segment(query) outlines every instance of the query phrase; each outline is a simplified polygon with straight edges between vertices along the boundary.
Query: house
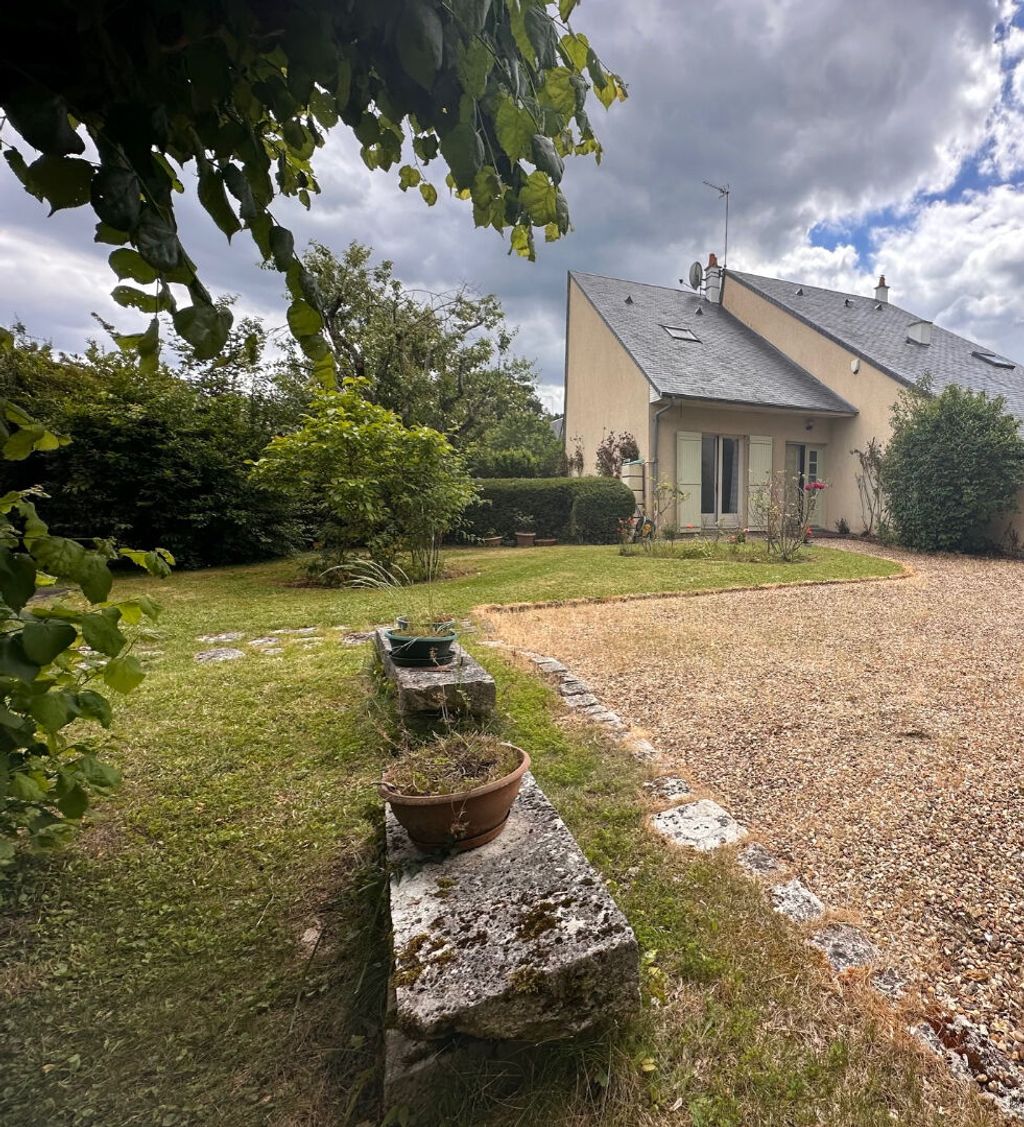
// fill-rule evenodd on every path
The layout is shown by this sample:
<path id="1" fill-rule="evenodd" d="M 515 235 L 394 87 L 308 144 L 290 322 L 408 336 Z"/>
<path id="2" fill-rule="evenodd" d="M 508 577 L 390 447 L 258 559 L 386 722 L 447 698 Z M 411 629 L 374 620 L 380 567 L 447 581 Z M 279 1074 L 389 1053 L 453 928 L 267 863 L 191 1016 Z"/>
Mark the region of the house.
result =
<path id="1" fill-rule="evenodd" d="M 891 434 L 890 409 L 901 392 L 927 374 L 937 391 L 951 383 L 1005 397 L 1009 411 L 1024 420 L 1024 367 L 890 303 L 884 276 L 871 296 L 849 294 L 722 268 L 711 254 L 700 293 L 571 271 L 568 277 L 564 433 L 569 456 L 580 445 L 591 468 L 598 444 L 609 431 L 632 433 L 638 442 L 643 472 L 633 465 L 635 491 L 649 502 L 656 482 L 669 480 L 685 493 L 674 518 L 680 527 L 757 527 L 748 503 L 751 492 L 773 473 L 788 473 L 804 482 L 825 481 L 830 487 L 821 492 L 813 523 L 827 529 L 844 519 L 854 532 L 863 527 L 856 452 L 875 438 L 884 444 Z M 1007 517 L 1024 533 L 1024 516 Z"/>

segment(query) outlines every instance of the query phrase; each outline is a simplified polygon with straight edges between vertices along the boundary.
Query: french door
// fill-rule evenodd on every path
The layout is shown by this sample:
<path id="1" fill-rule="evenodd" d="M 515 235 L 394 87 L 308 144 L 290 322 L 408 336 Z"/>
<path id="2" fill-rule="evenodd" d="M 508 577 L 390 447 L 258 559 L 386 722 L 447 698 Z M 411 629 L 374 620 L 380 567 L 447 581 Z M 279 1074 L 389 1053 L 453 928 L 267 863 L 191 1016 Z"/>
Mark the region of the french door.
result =
<path id="1" fill-rule="evenodd" d="M 701 519 L 704 526 L 738 527 L 741 501 L 741 439 L 737 436 L 701 434 Z"/>
<path id="2" fill-rule="evenodd" d="M 803 490 L 805 486 L 824 480 L 824 448 L 807 444 L 786 443 L 786 474 L 788 479 L 795 482 L 799 489 Z M 826 527 L 825 506 L 825 489 L 814 494 L 815 505 L 812 520 L 813 524 L 819 527 Z"/>

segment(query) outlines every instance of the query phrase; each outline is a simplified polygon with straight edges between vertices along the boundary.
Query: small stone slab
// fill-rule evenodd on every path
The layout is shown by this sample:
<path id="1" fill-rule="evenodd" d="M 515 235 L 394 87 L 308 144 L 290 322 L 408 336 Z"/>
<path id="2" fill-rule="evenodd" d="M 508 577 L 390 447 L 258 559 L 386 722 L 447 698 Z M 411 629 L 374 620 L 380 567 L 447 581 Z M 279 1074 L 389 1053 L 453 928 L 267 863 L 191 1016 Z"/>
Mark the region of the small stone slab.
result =
<path id="1" fill-rule="evenodd" d="M 213 663 L 234 660 L 245 657 L 245 652 L 237 648 L 225 647 L 218 647 L 212 649 L 198 652 L 195 656 L 195 661 L 199 663 Z"/>
<path id="2" fill-rule="evenodd" d="M 651 820 L 654 829 L 675 844 L 705 852 L 742 839 L 748 831 L 721 807 L 711 799 L 702 799 L 658 813 Z"/>
<path id="3" fill-rule="evenodd" d="M 849 925 L 840 923 L 835 923 L 826 926 L 813 934 L 807 942 L 823 951 L 834 970 L 841 972 L 851 968 L 872 965 L 877 959 L 877 951 L 874 946 L 860 930 Z"/>
<path id="4" fill-rule="evenodd" d="M 245 636 L 243 632 L 222 632 L 224 633 L 208 634 L 197 636 L 197 640 L 205 643 L 226 642 L 233 642 L 241 639 Z"/>
<path id="5" fill-rule="evenodd" d="M 587 708 L 601 705 L 598 699 L 593 693 L 582 693 L 569 696 L 563 698 L 563 702 L 568 708 L 577 709 Z"/>
<path id="6" fill-rule="evenodd" d="M 316 625 L 297 628 L 280 628 L 269 631 L 273 635 L 310 635 L 316 633 L 318 629 Z"/>
<path id="7" fill-rule="evenodd" d="M 770 891 L 771 900 L 775 910 L 796 922 L 808 922 L 824 915 L 825 907 L 821 900 L 799 880 L 795 879 L 773 886 Z"/>
<path id="8" fill-rule="evenodd" d="M 592 691 L 589 685 L 585 682 L 577 678 L 571 677 L 565 677 L 558 686 L 559 693 L 564 696 L 570 696 L 591 693 Z"/>
<path id="9" fill-rule="evenodd" d="M 453 645 L 454 660 L 446 666 L 415 668 L 396 666 L 391 658 L 391 644 L 387 636 L 388 627 L 380 627 L 372 634 L 374 645 L 387 677 L 395 685 L 397 710 L 401 715 L 442 713 L 483 716 L 490 714 L 496 706 L 496 687 L 493 677 L 459 645 Z"/>
<path id="10" fill-rule="evenodd" d="M 657 758 L 657 751 L 653 744 L 647 739 L 637 737 L 632 740 L 630 747 L 634 757 L 641 761 L 649 761 Z"/>
<path id="11" fill-rule="evenodd" d="M 543 672 L 552 674 L 569 672 L 567 667 L 562 663 L 551 657 L 534 657 L 532 659 L 535 663 Z"/>
<path id="12" fill-rule="evenodd" d="M 249 645 L 258 649 L 270 646 L 279 646 L 281 642 L 280 637 L 270 635 L 255 638 L 250 641 Z"/>
<path id="13" fill-rule="evenodd" d="M 755 876 L 765 876 L 777 872 L 782 868 L 781 864 L 775 856 L 761 844 L 755 842 L 748 845 L 741 850 L 737 858 L 741 867 L 749 873 Z"/>
<path id="14" fill-rule="evenodd" d="M 675 801 L 686 797 L 691 793 L 691 789 L 687 781 L 678 776 L 672 775 L 663 775 L 644 784 L 644 790 L 653 798 L 664 801 Z"/>
<path id="15" fill-rule="evenodd" d="M 459 1034 L 488 1039 L 533 1041 L 567 1038 L 608 1019 L 626 1016 L 640 1007 L 638 945 L 628 922 L 529 772 L 503 834 L 483 847 L 438 860 L 418 853 L 388 809 L 387 843 L 395 966 L 395 1023 L 409 1037 L 428 1040 Z"/>

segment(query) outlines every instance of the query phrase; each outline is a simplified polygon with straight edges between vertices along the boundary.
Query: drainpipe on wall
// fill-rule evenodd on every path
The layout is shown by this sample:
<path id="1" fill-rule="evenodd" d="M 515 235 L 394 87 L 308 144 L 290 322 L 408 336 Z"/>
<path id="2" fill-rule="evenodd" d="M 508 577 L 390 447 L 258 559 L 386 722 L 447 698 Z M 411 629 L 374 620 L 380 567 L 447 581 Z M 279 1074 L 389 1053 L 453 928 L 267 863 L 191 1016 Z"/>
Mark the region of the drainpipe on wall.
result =
<path id="1" fill-rule="evenodd" d="M 652 468 L 650 492 L 650 497 L 653 502 L 653 496 L 658 480 L 659 427 L 661 415 L 678 405 L 678 401 L 673 401 L 671 396 L 669 401 L 666 405 L 655 412 L 653 423 L 652 453 L 651 464 Z"/>

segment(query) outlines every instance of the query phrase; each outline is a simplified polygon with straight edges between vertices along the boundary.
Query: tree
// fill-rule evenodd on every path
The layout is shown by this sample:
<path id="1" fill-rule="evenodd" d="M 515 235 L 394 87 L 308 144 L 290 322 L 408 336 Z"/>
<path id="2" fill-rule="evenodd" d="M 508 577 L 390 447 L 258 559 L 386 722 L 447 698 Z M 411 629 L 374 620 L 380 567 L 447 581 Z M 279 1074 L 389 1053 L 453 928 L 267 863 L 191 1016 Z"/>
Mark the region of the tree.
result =
<path id="1" fill-rule="evenodd" d="M 372 262 L 372 249 L 353 242 L 340 257 L 324 245 L 313 243 L 302 260 L 323 298 L 326 332 L 343 374 L 359 379 L 368 399 L 395 412 L 407 426 L 425 425 L 441 432 L 475 464 L 503 452 L 525 447 L 527 461 L 536 460 L 539 472 L 555 472 L 559 445 L 550 433 L 549 418 L 535 395 L 535 373 L 530 362 L 511 354 L 514 331 L 508 326 L 499 300 L 492 295 L 477 296 L 464 287 L 444 294 L 409 290 L 395 277 L 391 261 Z M 292 368 L 307 367 L 301 356 L 292 356 Z"/>
<path id="2" fill-rule="evenodd" d="M 270 213 L 276 196 L 293 196 L 307 208 L 318 189 L 312 159 L 339 120 L 357 136 L 368 168 L 397 171 L 400 190 L 414 189 L 432 206 L 439 189 L 424 176 L 436 159 L 449 170 L 443 180 L 460 199 L 471 200 L 475 225 L 511 232 L 511 250 L 533 259 L 535 227 L 553 241 L 569 231 L 569 211 L 560 187 L 566 156 L 601 154 L 586 111 L 591 88 L 606 107 L 627 95 L 620 77 L 606 71 L 587 39 L 568 24 L 577 0 L 507 0 L 276 0 L 158 0 L 145 4 L 11 1 L 4 9 L 4 33 L 0 40 L 0 101 L 6 120 L 0 143 L 7 165 L 27 190 L 55 210 L 90 205 L 97 218 L 96 241 L 114 246 L 109 264 L 122 282 L 112 293 L 117 302 L 152 316 L 147 329 L 121 338 L 148 365 L 155 365 L 160 343 L 159 311 L 171 313 L 175 330 L 203 360 L 220 354 L 232 326 L 231 310 L 213 301 L 178 235 L 175 195 L 195 183 L 201 206 L 229 239 L 244 227 L 264 259 L 287 277 L 289 326 L 321 380 L 333 380 L 334 354 L 324 339 L 321 297 L 295 251 L 293 237 Z M 30 161 L 11 138 L 16 136 L 41 155 Z"/>
<path id="3" fill-rule="evenodd" d="M 48 495 L 47 517 L 54 530 L 64 536 L 112 538 L 167 547 L 185 566 L 224 564 L 261 558 L 288 550 L 300 537 L 293 504 L 280 492 L 258 487 L 250 478 L 247 463 L 257 458 L 272 435 L 299 416 L 294 404 L 280 399 L 263 376 L 252 376 L 248 369 L 262 370 L 259 326 L 243 323 L 239 328 L 241 356 L 229 344 L 218 366 L 187 363 L 180 374 L 159 364 L 153 372 L 143 372 L 134 356 L 90 345 L 84 356 L 64 357 L 20 334 L 14 344 L 0 355 L 0 394 L 14 398 L 47 426 L 73 441 L 8 469 L 8 483 L 22 489 L 40 484 Z"/>
<path id="4" fill-rule="evenodd" d="M 319 391 L 300 429 L 272 439 L 252 472 L 256 482 L 288 492 L 297 500 L 318 498 L 322 510 L 324 547 L 327 553 L 347 553 L 365 547 L 375 562 L 390 565 L 401 552 L 409 552 L 417 573 L 430 573 L 429 563 L 442 536 L 453 528 L 476 494 L 461 459 L 442 434 L 425 426 L 406 427 L 395 413 L 368 401 L 358 380 L 345 380 L 340 390 Z"/>
<path id="5" fill-rule="evenodd" d="M 1005 400 L 951 385 L 935 396 L 926 383 L 902 394 L 892 410 L 893 434 L 882 459 L 881 480 L 893 533 L 898 542 L 915 549 L 978 551 L 990 544 L 990 524 L 997 515 L 1016 509 L 1018 492 L 1024 484 L 1024 443 L 1017 420 L 1005 410 Z"/>

